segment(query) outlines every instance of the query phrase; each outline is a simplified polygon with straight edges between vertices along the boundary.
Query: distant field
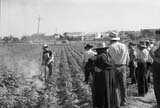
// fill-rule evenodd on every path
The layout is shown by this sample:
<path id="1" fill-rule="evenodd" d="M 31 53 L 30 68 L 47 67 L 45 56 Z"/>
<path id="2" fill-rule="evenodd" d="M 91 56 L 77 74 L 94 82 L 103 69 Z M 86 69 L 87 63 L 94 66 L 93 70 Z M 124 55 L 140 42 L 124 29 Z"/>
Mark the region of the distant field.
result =
<path id="1" fill-rule="evenodd" d="M 82 66 L 82 59 L 84 50 L 83 48 L 85 44 L 84 42 L 75 42 L 70 44 L 53 44 L 48 46 L 54 53 L 55 57 L 55 61 L 53 69 L 52 82 L 53 84 L 46 86 L 49 87 L 45 90 L 43 89 L 44 83 L 33 77 L 34 76 L 39 75 L 43 68 L 41 66 L 42 49 L 42 45 L 36 44 L 15 44 L 7 46 L 0 46 L 0 73 L 1 71 L 0 78 L 1 76 L 0 85 L 0 107 L 3 108 L 37 108 L 35 107 L 42 108 L 91 108 L 92 101 L 91 100 L 91 91 L 88 85 L 85 85 L 83 82 L 84 76 Z M 132 99 L 132 95 L 134 95 L 137 93 L 135 84 L 134 86 L 128 86 L 129 104 L 126 108 L 154 108 L 155 102 L 154 94 L 152 88 L 148 97 L 142 98 L 137 97 Z M 28 84 L 27 82 L 29 78 L 33 79 L 32 83 Z M 37 86 L 37 84 L 41 84 L 43 86 Z M 97 42 L 91 42 L 93 44 Z M 7 72 L 7 76 L 5 76 Z"/>

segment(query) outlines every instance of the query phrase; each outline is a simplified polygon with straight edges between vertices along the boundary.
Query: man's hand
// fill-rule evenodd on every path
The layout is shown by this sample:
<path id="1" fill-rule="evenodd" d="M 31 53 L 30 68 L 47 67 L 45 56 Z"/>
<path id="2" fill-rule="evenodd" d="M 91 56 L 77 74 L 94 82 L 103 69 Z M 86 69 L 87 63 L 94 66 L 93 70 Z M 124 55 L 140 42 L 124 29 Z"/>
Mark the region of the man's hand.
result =
<path id="1" fill-rule="evenodd" d="M 96 66 L 94 68 L 96 72 L 101 72 L 103 70 L 101 69 Z"/>

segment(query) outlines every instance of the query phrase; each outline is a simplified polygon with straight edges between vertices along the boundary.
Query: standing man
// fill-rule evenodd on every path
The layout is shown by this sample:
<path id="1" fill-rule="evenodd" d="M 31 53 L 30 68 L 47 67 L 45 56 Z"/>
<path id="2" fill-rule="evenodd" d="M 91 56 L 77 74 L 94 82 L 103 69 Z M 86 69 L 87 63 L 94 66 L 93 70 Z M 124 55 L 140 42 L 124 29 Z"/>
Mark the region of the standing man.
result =
<path id="1" fill-rule="evenodd" d="M 85 44 L 87 45 L 84 47 L 85 50 L 83 58 L 83 65 L 85 73 L 85 78 L 89 78 L 88 77 L 89 74 L 87 70 L 88 68 L 87 67 L 89 66 L 86 65 L 88 61 L 88 59 L 96 55 L 97 53 L 92 50 L 93 46 L 89 44 Z M 88 83 L 88 79 L 85 79 L 84 82 L 87 83 Z"/>
<path id="2" fill-rule="evenodd" d="M 128 46 L 129 50 L 130 62 L 129 63 L 130 75 L 129 75 L 131 78 L 131 84 L 136 84 L 136 74 L 135 71 L 136 73 L 137 63 L 136 61 L 137 57 L 137 53 L 135 48 L 135 44 L 132 42 L 130 42 Z"/>
<path id="3" fill-rule="evenodd" d="M 125 106 L 126 104 L 127 90 L 126 77 L 127 79 L 126 66 L 127 65 L 129 64 L 129 55 L 127 46 L 124 44 L 119 42 L 120 38 L 118 37 L 118 33 L 114 32 L 111 32 L 109 36 L 110 36 L 111 40 L 110 38 L 110 46 L 108 51 L 112 58 L 115 66 L 117 70 L 115 74 L 116 74 L 116 76 L 117 84 L 120 90 L 120 94 L 121 98 L 120 104 L 121 106 Z"/>
<path id="4" fill-rule="evenodd" d="M 155 31 L 156 36 L 155 37 L 157 41 L 157 42 L 151 50 L 151 55 L 154 61 L 152 65 L 153 77 L 153 81 L 155 94 L 158 106 L 158 108 L 160 108 L 160 42 L 159 44 L 160 38 L 160 29 Z"/>
<path id="5" fill-rule="evenodd" d="M 144 41 L 140 41 L 138 47 L 139 51 L 138 49 L 137 59 L 138 63 L 137 74 L 137 80 L 138 90 L 139 96 L 144 96 L 148 91 L 148 85 L 149 87 L 147 80 L 147 64 L 149 53 L 147 49 L 146 50 L 146 45 Z"/>
<path id="6" fill-rule="evenodd" d="M 52 74 L 52 64 L 54 61 L 54 57 L 51 50 L 50 51 L 47 44 L 44 44 L 43 46 L 43 50 L 42 61 L 42 65 L 46 66 L 45 67 L 45 75 L 46 73 L 45 78 L 48 82 Z M 48 68 L 48 74 L 46 71 Z"/>
<path id="7" fill-rule="evenodd" d="M 149 84 L 151 81 L 151 75 L 150 71 L 152 63 L 153 63 L 153 59 L 150 55 L 151 48 L 153 47 L 153 43 L 151 41 L 147 40 L 145 41 L 146 43 L 146 48 L 149 54 L 148 55 L 148 59 L 146 63 L 147 67 L 147 77 L 148 87 L 151 85 Z"/>
<path id="8" fill-rule="evenodd" d="M 93 71 L 91 71 L 92 69 L 92 65 L 90 64 L 93 64 L 89 62 L 89 59 L 95 56 L 96 55 L 98 54 L 96 52 L 92 50 L 93 46 L 90 44 L 86 44 L 86 46 L 84 48 L 85 50 L 83 58 L 83 67 L 85 76 L 84 83 L 88 84 L 88 82 L 91 88 L 92 92 L 93 107 L 95 107 L 95 91 L 93 87 Z M 89 77 L 90 79 L 90 74 L 92 74 L 92 75 L 91 79 L 92 78 L 90 81 Z"/>

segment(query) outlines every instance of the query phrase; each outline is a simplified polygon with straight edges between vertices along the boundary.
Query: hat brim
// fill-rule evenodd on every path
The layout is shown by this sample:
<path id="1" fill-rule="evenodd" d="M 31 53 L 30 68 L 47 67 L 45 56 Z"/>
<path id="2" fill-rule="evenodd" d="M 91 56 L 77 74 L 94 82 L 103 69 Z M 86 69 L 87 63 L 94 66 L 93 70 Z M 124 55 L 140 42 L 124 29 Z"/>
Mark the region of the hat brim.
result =
<path id="1" fill-rule="evenodd" d="M 144 45 L 140 45 L 140 47 L 146 48 L 146 46 Z"/>
<path id="2" fill-rule="evenodd" d="M 104 49 L 108 49 L 110 47 L 96 47 L 98 48 L 93 48 L 93 50 Z"/>
<path id="3" fill-rule="evenodd" d="M 109 40 L 115 40 L 119 41 L 121 39 L 118 37 L 114 37 L 116 38 L 112 38 Z"/>
<path id="4" fill-rule="evenodd" d="M 93 46 L 85 46 L 84 49 L 91 48 L 93 48 Z"/>
<path id="5" fill-rule="evenodd" d="M 48 46 L 44 47 L 42 49 L 48 48 Z"/>

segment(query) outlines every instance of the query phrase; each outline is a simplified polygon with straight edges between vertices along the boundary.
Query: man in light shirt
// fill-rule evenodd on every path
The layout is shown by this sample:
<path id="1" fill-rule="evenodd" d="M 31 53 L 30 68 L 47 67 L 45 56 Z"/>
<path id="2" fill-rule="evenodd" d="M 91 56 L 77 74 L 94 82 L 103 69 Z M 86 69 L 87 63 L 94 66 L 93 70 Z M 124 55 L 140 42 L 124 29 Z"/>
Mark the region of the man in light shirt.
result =
<path id="1" fill-rule="evenodd" d="M 132 42 L 130 42 L 128 46 L 129 50 L 129 54 L 130 58 L 129 67 L 130 71 L 129 75 L 131 78 L 131 84 L 136 84 L 136 75 L 135 71 L 136 73 L 137 63 L 136 61 L 137 57 L 137 53 L 135 48 L 135 44 Z"/>
<path id="2" fill-rule="evenodd" d="M 88 59 L 96 55 L 97 53 L 92 50 L 93 46 L 89 44 L 88 44 L 83 48 L 87 51 L 84 52 L 83 60 L 83 64 L 84 70 L 88 70 L 85 68 L 87 68 L 86 64 L 88 61 Z M 86 71 L 85 73 L 85 78 L 88 78 L 86 77 L 88 74 Z M 86 83 L 88 83 L 86 79 L 83 81 Z"/>
<path id="3" fill-rule="evenodd" d="M 153 58 L 151 57 L 150 52 L 153 46 L 153 41 L 149 40 L 144 41 L 146 42 L 146 48 L 149 54 L 148 55 L 148 59 L 146 63 L 147 67 L 146 66 L 147 70 L 147 74 L 146 77 L 147 75 L 147 79 L 148 87 L 151 85 L 149 84 L 151 81 L 151 66 L 153 62 Z"/>
<path id="4" fill-rule="evenodd" d="M 138 47 L 139 50 L 138 51 L 137 59 L 138 63 L 137 74 L 137 83 L 139 96 L 143 96 L 148 92 L 148 88 L 147 75 L 147 63 L 149 55 L 149 53 L 147 49 L 146 50 L 146 45 L 144 41 L 140 41 Z"/>
<path id="5" fill-rule="evenodd" d="M 126 65 L 130 64 L 129 63 L 129 54 L 127 46 L 124 44 L 119 42 L 120 38 L 118 37 L 118 33 L 114 32 L 111 32 L 109 36 L 111 38 L 110 41 L 110 45 L 108 51 L 112 58 L 115 66 L 117 70 L 115 74 L 116 74 L 117 85 L 118 85 L 120 91 L 121 99 L 120 105 L 122 106 L 126 105 L 127 90 L 126 81 L 127 76 L 126 71 Z"/>

